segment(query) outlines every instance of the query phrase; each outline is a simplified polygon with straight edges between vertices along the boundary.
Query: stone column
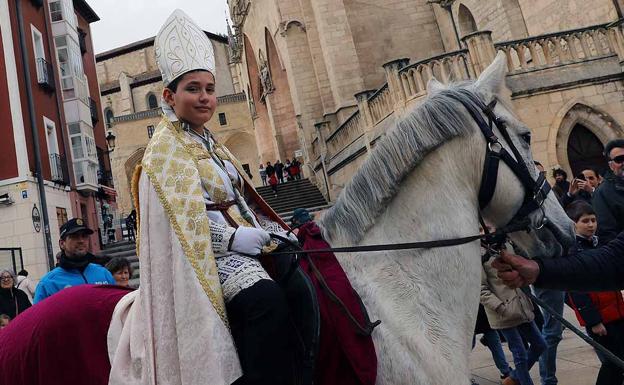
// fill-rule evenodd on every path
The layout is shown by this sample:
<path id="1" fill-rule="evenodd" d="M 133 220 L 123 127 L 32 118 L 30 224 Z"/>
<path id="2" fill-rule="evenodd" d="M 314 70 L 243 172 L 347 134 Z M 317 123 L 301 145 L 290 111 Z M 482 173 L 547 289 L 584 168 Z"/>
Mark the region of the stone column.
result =
<path id="1" fill-rule="evenodd" d="M 374 123 L 370 111 L 368 100 L 371 95 L 375 93 L 375 90 L 365 90 L 354 95 L 357 101 L 359 112 L 361 116 L 361 120 L 364 125 L 364 135 L 366 147 L 368 153 L 370 150 L 370 133 L 374 127 Z"/>
<path id="2" fill-rule="evenodd" d="M 330 190 L 331 190 L 329 176 L 327 172 L 326 158 L 327 156 L 327 146 L 325 140 L 329 133 L 330 125 L 330 121 L 322 121 L 315 124 L 315 127 L 319 141 L 320 157 L 323 177 L 322 182 L 325 188 L 323 192 L 328 202 L 332 202 L 332 196 Z"/>
<path id="3" fill-rule="evenodd" d="M 608 33 L 607 35 L 612 46 L 618 56 L 619 62 L 622 69 L 624 72 L 624 18 L 617 21 L 608 25 Z"/>
<path id="4" fill-rule="evenodd" d="M 409 58 L 402 58 L 387 62 L 383 66 L 385 72 L 390 93 L 392 96 L 394 107 L 404 108 L 407 98 L 400 79 L 399 72 L 400 70 L 409 64 Z"/>
<path id="5" fill-rule="evenodd" d="M 121 111 L 115 111 L 116 116 L 131 114 L 135 112 L 134 108 L 134 104 L 131 87 L 130 86 L 131 79 L 125 72 L 121 72 L 118 79 L 119 80 L 120 92 L 121 96 L 119 104 L 121 108 Z"/>
<path id="6" fill-rule="evenodd" d="M 472 67 L 477 78 L 492 62 L 496 56 L 496 52 L 491 35 L 491 31 L 478 31 L 462 37 L 462 40 L 467 46 Z"/>

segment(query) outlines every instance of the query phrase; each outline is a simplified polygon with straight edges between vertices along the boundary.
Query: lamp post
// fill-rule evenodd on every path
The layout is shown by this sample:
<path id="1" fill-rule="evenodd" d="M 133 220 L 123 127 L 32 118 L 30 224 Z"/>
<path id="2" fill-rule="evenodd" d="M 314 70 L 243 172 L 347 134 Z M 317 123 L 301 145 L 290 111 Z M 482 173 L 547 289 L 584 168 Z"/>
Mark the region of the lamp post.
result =
<path id="1" fill-rule="evenodd" d="M 109 131 L 107 134 L 107 136 L 105 138 L 107 142 L 108 149 L 108 153 L 113 152 L 116 144 L 116 136 L 111 132 L 113 131 Z"/>

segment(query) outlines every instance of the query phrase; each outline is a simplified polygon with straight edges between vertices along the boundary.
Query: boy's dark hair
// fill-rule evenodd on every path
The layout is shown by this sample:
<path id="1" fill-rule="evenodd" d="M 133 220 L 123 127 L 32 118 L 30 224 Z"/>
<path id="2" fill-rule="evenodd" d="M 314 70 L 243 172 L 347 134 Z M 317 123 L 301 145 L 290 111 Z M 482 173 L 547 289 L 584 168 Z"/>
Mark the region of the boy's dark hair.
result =
<path id="1" fill-rule="evenodd" d="M 579 200 L 572 203 L 567 207 L 566 212 L 567 214 L 575 223 L 578 222 L 581 217 L 585 215 L 596 215 L 595 211 L 592 206 L 588 203 L 581 200 Z"/>
<path id="2" fill-rule="evenodd" d="M 562 169 L 557 169 L 553 170 L 553 176 L 561 175 L 565 179 L 567 179 L 567 172 Z"/>
<path id="3" fill-rule="evenodd" d="M 29 273 L 24 269 L 23 269 L 19 271 L 17 275 L 22 276 L 23 276 L 27 277 Z"/>
<path id="4" fill-rule="evenodd" d="M 187 74 L 191 73 L 204 71 L 208 72 L 208 71 L 200 69 L 195 70 L 189 71 L 179 76 L 168 84 L 165 88 L 171 89 L 170 90 L 174 93 L 178 92 L 177 91 L 178 86 L 180 82 Z"/>

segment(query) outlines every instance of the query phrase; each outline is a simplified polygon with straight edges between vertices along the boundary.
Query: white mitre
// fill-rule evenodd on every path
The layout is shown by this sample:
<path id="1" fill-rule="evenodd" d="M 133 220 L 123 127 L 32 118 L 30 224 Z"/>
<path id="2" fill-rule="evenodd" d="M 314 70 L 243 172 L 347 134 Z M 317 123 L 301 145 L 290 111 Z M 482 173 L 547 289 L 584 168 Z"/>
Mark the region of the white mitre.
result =
<path id="1" fill-rule="evenodd" d="M 171 82 L 180 76 L 190 71 L 197 70 L 205 70 L 211 72 L 216 78 L 215 69 L 215 61 L 213 45 L 204 32 L 189 16 L 180 9 L 176 9 L 169 17 L 156 36 L 154 45 L 156 61 L 161 72 L 165 87 Z"/>

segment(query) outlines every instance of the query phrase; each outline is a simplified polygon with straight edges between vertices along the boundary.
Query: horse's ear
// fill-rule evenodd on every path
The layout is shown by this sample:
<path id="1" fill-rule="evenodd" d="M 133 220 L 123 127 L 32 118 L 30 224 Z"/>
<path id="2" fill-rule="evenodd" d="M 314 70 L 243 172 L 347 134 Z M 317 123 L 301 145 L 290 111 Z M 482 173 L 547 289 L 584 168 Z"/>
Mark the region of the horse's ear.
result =
<path id="1" fill-rule="evenodd" d="M 427 90 L 428 94 L 433 94 L 441 91 L 445 89 L 447 87 L 446 86 L 433 77 L 428 81 L 427 86 Z"/>
<path id="2" fill-rule="evenodd" d="M 508 71 L 506 57 L 502 51 L 499 51 L 493 62 L 482 72 L 475 84 L 475 86 L 479 91 L 492 96 L 501 94 L 506 87 L 505 80 Z"/>

